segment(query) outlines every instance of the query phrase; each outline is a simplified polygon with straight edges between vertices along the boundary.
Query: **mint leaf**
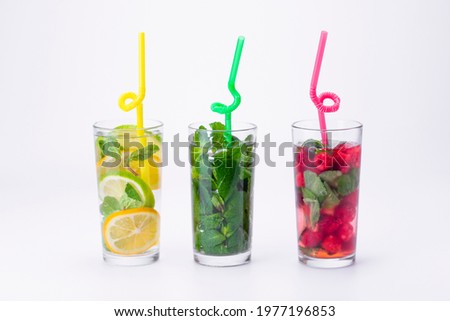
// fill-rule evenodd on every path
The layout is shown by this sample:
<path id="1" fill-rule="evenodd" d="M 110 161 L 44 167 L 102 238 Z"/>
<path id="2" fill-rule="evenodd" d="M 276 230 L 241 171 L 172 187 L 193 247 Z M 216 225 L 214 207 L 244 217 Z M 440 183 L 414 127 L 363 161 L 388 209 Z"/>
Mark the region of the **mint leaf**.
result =
<path id="1" fill-rule="evenodd" d="M 220 244 L 224 242 L 226 238 L 223 234 L 216 230 L 212 229 L 211 230 L 207 230 L 201 233 L 199 237 L 201 243 L 206 253 L 209 249 L 211 251 L 215 246 Z"/>
<path id="2" fill-rule="evenodd" d="M 225 129 L 225 125 L 220 122 L 212 122 L 214 123 L 210 123 L 210 126 L 212 130 L 220 131 L 224 131 Z"/>
<path id="3" fill-rule="evenodd" d="M 196 214 L 197 215 L 207 215 L 212 214 L 213 210 L 213 206 L 211 200 L 212 196 L 210 188 L 205 184 L 210 181 L 197 180 L 193 180 L 192 182 L 193 204 L 194 218 Z"/>
<path id="4" fill-rule="evenodd" d="M 239 227 L 243 225 L 244 221 L 244 198 L 246 194 L 242 192 L 235 191 L 230 197 L 226 204 L 224 215 L 225 220 L 230 233 L 235 231 Z M 223 233 L 226 235 L 228 233 Z"/>
<path id="5" fill-rule="evenodd" d="M 159 151 L 159 147 L 155 144 L 151 143 L 145 147 L 135 151 L 131 153 L 131 154 L 128 159 L 128 162 L 133 161 L 143 161 L 148 159 L 152 157 L 155 152 Z"/>
<path id="6" fill-rule="evenodd" d="M 342 172 L 337 170 L 331 170 L 323 172 L 319 175 L 320 178 L 331 186 L 335 188 L 337 188 L 337 181 L 340 176 L 342 176 Z"/>
<path id="7" fill-rule="evenodd" d="M 302 147 L 308 148 L 313 147 L 317 149 L 323 149 L 324 147 L 321 141 L 312 139 L 309 139 L 304 142 L 303 141 Z"/>
<path id="8" fill-rule="evenodd" d="M 337 182 L 337 189 L 339 194 L 343 196 L 347 195 L 351 193 L 358 187 L 359 183 L 359 173 L 358 169 L 353 168 L 349 173 L 345 174 L 340 177 L 339 178 Z"/>
<path id="9" fill-rule="evenodd" d="M 207 230 L 220 228 L 219 227 L 223 219 L 220 214 L 212 214 L 210 215 L 204 215 L 200 217 L 200 222 L 202 225 L 203 229 Z"/>
<path id="10" fill-rule="evenodd" d="M 315 194 L 315 195 L 319 201 L 320 202 L 324 201 L 323 200 L 327 195 L 327 191 L 319 176 L 313 172 L 308 170 L 304 172 L 305 186 L 308 189 Z"/>
<path id="11" fill-rule="evenodd" d="M 326 208 L 328 209 L 333 208 L 339 204 L 340 202 L 340 200 L 336 194 L 327 183 L 324 183 L 325 186 L 327 190 L 328 194 L 322 203 L 322 208 Z"/>
<path id="12" fill-rule="evenodd" d="M 141 197 L 135 189 L 131 184 L 127 183 L 125 190 L 126 195 L 130 198 L 138 201 L 142 201 Z"/>
<path id="13" fill-rule="evenodd" d="M 200 126 L 198 130 L 197 129 L 193 137 L 194 143 L 197 147 L 202 147 L 209 142 L 208 134 L 206 130 L 206 127 L 202 126 Z"/>
<path id="14" fill-rule="evenodd" d="M 105 217 L 117 211 L 119 211 L 122 209 L 120 204 L 118 200 L 115 198 L 110 196 L 106 196 L 100 206 L 100 210 L 101 212 Z"/>
<path id="15" fill-rule="evenodd" d="M 317 198 L 315 194 L 313 192 L 306 188 L 301 188 L 302 193 L 302 197 L 308 199 L 317 200 Z"/>
<path id="16" fill-rule="evenodd" d="M 222 198 L 218 193 L 214 192 L 213 193 L 211 201 L 214 207 L 221 212 L 223 212 L 225 204 Z"/>
<path id="17" fill-rule="evenodd" d="M 225 143 L 225 127 L 222 123 L 218 122 L 215 122 L 210 124 L 210 126 L 213 131 L 211 134 L 212 141 L 214 149 L 220 149 L 224 147 Z"/>
<path id="18" fill-rule="evenodd" d="M 227 245 L 230 250 L 235 249 L 233 250 L 237 252 L 240 251 L 242 247 L 243 249 L 243 245 L 245 242 L 245 236 L 244 231 L 240 228 L 236 230 L 235 230 L 233 234 L 227 239 Z"/>
<path id="19" fill-rule="evenodd" d="M 224 157 L 217 154 L 214 160 L 214 175 L 220 196 L 226 201 L 236 187 L 239 176 L 239 166 L 237 162 L 233 161 L 229 152 L 227 152 L 222 154 L 226 157 Z"/>
<path id="20" fill-rule="evenodd" d="M 310 211 L 310 219 L 309 217 L 311 229 L 314 229 L 316 225 L 319 220 L 320 216 L 320 205 L 318 201 L 317 200 L 309 199 L 305 198 L 304 201 L 309 207 Z"/>
<path id="21" fill-rule="evenodd" d="M 125 194 L 120 198 L 119 202 L 122 209 L 126 209 L 139 208 L 143 206 L 143 204 L 142 202 L 129 197 Z"/>

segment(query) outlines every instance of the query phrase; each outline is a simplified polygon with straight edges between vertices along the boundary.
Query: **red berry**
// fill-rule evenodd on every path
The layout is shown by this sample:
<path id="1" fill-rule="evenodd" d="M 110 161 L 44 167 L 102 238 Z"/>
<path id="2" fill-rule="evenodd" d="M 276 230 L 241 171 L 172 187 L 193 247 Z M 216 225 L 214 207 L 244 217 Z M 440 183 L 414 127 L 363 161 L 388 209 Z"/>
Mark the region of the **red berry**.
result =
<path id="1" fill-rule="evenodd" d="M 328 254 L 334 254 L 340 251 L 341 251 L 342 245 L 342 244 L 341 240 L 337 237 L 333 235 L 329 235 L 323 240 L 321 245 L 324 250 L 328 252 Z"/>
<path id="2" fill-rule="evenodd" d="M 313 231 L 309 229 L 306 229 L 302 234 L 300 239 L 300 243 L 305 247 L 309 248 L 313 248 L 318 246 L 322 240 L 323 235 L 322 232 L 318 231 Z"/>
<path id="3" fill-rule="evenodd" d="M 303 173 L 299 171 L 296 176 L 296 186 L 299 187 L 305 187 L 305 184 L 304 177 Z"/>
<path id="4" fill-rule="evenodd" d="M 353 233 L 354 229 L 352 225 L 348 223 L 344 223 L 339 229 L 337 233 L 337 235 L 343 242 L 347 242 L 348 241 L 353 237 Z"/>
<path id="5" fill-rule="evenodd" d="M 343 197 L 341 204 L 347 205 L 351 207 L 355 207 L 358 205 L 359 191 L 357 188 L 356 190 L 349 194 Z"/>
<path id="6" fill-rule="evenodd" d="M 317 174 L 333 168 L 333 160 L 331 156 L 326 152 L 323 152 L 316 154 L 314 158 L 314 167 L 316 167 L 312 170 Z"/>
<path id="7" fill-rule="evenodd" d="M 318 222 L 319 230 L 326 234 L 326 235 L 334 233 L 342 224 L 342 220 L 338 218 L 331 216 L 326 215 L 321 217 L 320 221 Z"/>
<path id="8" fill-rule="evenodd" d="M 343 205 L 339 205 L 335 210 L 335 217 L 339 218 L 344 222 L 352 222 L 353 220 L 356 216 L 356 208 L 353 206 L 349 206 L 345 204 L 341 204 Z"/>
<path id="9" fill-rule="evenodd" d="M 355 252 L 356 246 L 356 237 L 352 237 L 351 239 L 345 242 L 343 242 L 342 246 L 342 250 L 344 251 Z"/>

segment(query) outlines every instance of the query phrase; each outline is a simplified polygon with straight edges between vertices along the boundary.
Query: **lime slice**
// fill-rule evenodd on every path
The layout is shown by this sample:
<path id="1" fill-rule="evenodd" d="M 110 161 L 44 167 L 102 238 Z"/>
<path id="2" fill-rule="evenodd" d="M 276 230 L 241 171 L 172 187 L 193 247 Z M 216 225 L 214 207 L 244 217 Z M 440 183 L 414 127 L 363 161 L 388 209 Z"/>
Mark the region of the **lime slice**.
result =
<path id="1" fill-rule="evenodd" d="M 120 199 L 125 193 L 126 195 L 125 189 L 126 191 L 127 184 L 131 185 L 138 194 L 146 207 L 154 207 L 154 201 L 155 203 L 153 192 L 141 178 L 134 175 L 127 171 L 123 170 L 117 171 L 111 171 L 105 175 L 100 179 L 99 186 L 99 195 L 102 202 L 106 196 L 115 197 L 113 198 Z"/>

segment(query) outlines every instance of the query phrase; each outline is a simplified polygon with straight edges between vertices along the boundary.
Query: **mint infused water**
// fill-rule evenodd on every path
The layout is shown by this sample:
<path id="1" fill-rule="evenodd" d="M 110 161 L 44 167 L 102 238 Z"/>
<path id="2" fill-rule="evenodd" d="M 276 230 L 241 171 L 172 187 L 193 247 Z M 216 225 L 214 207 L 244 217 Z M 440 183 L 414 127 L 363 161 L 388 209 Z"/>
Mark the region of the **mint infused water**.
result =
<path id="1" fill-rule="evenodd" d="M 202 126 L 191 127 L 192 132 L 189 139 L 190 145 L 191 182 L 194 244 L 194 256 L 197 262 L 208 265 L 224 266 L 241 264 L 247 262 L 250 258 L 252 218 L 253 183 L 255 159 L 254 155 L 255 147 L 255 136 L 256 128 L 253 126 L 248 129 L 242 129 L 227 131 L 222 123 L 217 122 L 209 124 L 209 128 Z"/>

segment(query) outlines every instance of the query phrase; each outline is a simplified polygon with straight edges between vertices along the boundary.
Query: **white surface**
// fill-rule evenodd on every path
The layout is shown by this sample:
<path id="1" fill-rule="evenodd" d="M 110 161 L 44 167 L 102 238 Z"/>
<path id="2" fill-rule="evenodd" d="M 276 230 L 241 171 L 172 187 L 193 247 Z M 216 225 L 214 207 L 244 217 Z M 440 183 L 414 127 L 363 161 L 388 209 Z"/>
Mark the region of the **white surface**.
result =
<path id="1" fill-rule="evenodd" d="M 0 2 L 0 76 L 2 156 L 0 160 L 1 194 L 0 225 L 0 299 L 122 299 L 141 300 L 174 299 L 233 300 L 361 299 L 450 300 L 450 252 L 448 198 L 448 127 L 449 113 L 447 92 L 450 70 L 450 7 L 447 1 L 190 1 L 4 1 Z M 303 266 L 297 262 L 293 180 L 292 170 L 282 165 L 291 155 L 277 157 L 278 167 L 257 166 L 256 176 L 252 264 L 240 267 L 222 269 L 199 266 L 192 259 L 189 171 L 171 164 L 164 170 L 161 257 L 155 265 L 136 268 L 119 268 L 102 263 L 91 125 L 97 120 L 124 116 L 117 106 L 117 98 L 126 90 L 137 90 L 137 31 L 147 32 L 148 90 L 145 107 L 146 114 L 165 123 L 165 139 L 170 142 L 176 132 L 186 139 L 188 124 L 193 121 L 218 119 L 208 110 L 211 101 L 231 101 L 226 84 L 237 35 L 244 34 L 246 38 L 237 85 L 244 99 L 233 118 L 259 125 L 259 141 L 269 132 L 277 142 L 290 141 L 290 125 L 294 120 L 317 117 L 308 95 L 308 87 L 321 28 L 328 30 L 329 35 L 319 87 L 319 91 L 332 90 L 342 97 L 342 109 L 333 117 L 357 119 L 365 124 L 357 264 L 349 269 L 319 270 Z"/>

